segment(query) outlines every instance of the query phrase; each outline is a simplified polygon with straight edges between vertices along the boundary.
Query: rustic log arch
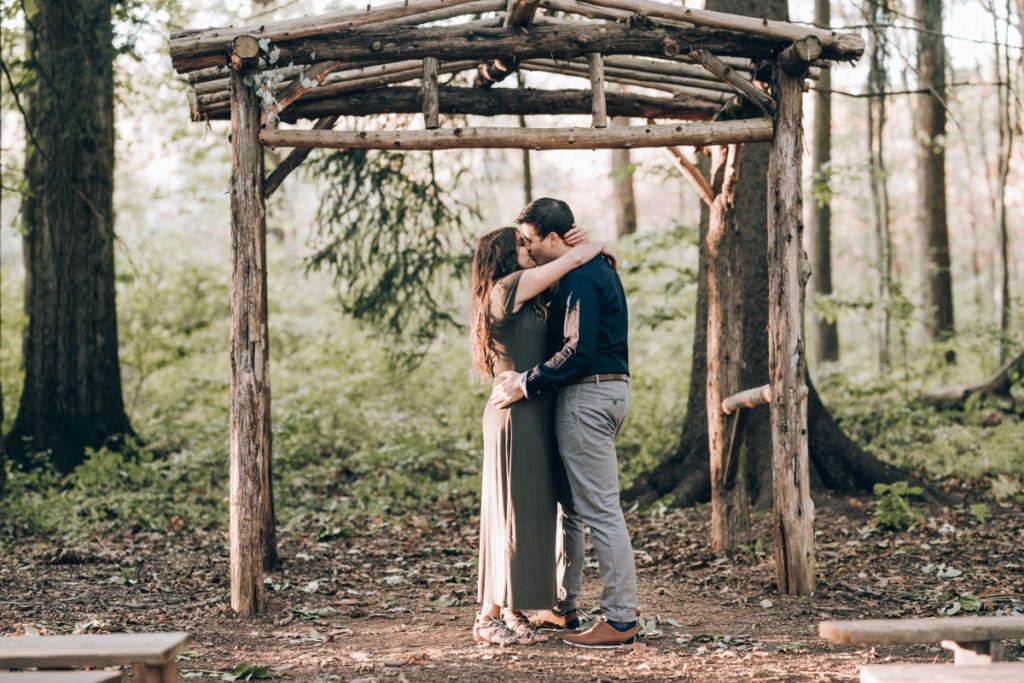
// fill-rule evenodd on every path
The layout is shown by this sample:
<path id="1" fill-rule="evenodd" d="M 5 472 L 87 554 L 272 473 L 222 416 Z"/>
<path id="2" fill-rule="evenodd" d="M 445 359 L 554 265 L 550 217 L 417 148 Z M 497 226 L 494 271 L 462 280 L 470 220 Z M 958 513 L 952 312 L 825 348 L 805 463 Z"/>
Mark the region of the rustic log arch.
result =
<path id="1" fill-rule="evenodd" d="M 802 92 L 814 80 L 813 60 L 856 60 L 864 50 L 859 38 L 813 27 L 671 6 L 647 0 L 407 0 L 377 8 L 238 28 L 181 31 L 170 36 L 171 62 L 191 83 L 191 112 L 195 121 L 230 118 L 233 155 L 231 192 L 233 268 L 231 352 L 231 492 L 230 563 L 232 607 L 245 617 L 264 611 L 263 569 L 273 558 L 268 323 L 266 293 L 266 199 L 313 148 L 416 150 L 464 148 L 578 149 L 659 146 L 669 148 L 703 197 L 728 219 L 729 189 L 743 142 L 772 141 L 769 246 L 770 329 L 772 378 L 769 388 L 720 385 L 705 407 L 714 425 L 713 459 L 719 502 L 736 511 L 725 516 L 742 525 L 746 504 L 727 432 L 741 417 L 729 417 L 736 407 L 771 402 L 775 480 L 777 584 L 782 593 L 806 594 L 814 588 L 812 509 L 808 493 L 807 408 L 803 330 L 804 255 L 800 244 Z M 441 116 L 454 113 L 498 116 L 561 113 L 591 114 L 590 128 L 444 128 Z M 590 82 L 586 91 L 510 91 L 496 83 L 520 68 L 552 71 Z M 383 131 L 333 130 L 341 116 L 422 112 L 423 130 Z M 707 180 L 677 146 L 718 147 L 714 174 Z M 480 65 L 477 89 L 440 86 L 439 75 L 474 70 Z M 262 146 L 290 146 L 293 150 L 270 176 L 264 177 Z M 450 26 L 421 26 L 427 22 L 503 10 L 501 14 Z M 648 118 L 648 126 L 607 127 L 607 116 Z M 716 279 L 728 278 L 733 255 L 722 253 L 715 260 Z M 642 92 L 606 93 L 606 81 L 639 86 Z M 288 129 L 270 123 L 315 119 L 312 129 Z M 733 533 L 719 533 L 718 547 L 729 547 Z M 726 359 L 708 358 L 718 374 Z M 540 9 L 562 13 L 562 17 L 536 16 Z M 744 393 L 730 401 L 724 390 Z M 717 333 L 729 330 L 723 318 Z"/>

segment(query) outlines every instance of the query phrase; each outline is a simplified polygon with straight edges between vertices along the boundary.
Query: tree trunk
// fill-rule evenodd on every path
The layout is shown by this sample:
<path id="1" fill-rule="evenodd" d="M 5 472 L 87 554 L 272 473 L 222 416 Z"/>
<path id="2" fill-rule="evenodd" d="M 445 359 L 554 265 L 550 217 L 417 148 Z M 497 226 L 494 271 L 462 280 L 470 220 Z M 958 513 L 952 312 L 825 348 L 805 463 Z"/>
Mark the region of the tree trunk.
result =
<path id="1" fill-rule="evenodd" d="M 734 284 L 743 281 L 744 226 L 735 220 L 735 186 L 740 175 L 741 148 L 736 145 L 713 147 L 711 176 L 714 199 L 710 207 L 706 244 L 707 263 L 706 272 L 707 309 L 706 404 L 710 462 L 712 512 L 711 545 L 715 552 L 731 550 L 749 531 L 749 500 L 744 473 L 739 429 L 747 416 L 747 411 L 741 409 L 729 417 L 722 412 L 722 400 L 744 388 L 740 384 L 740 370 L 743 360 L 743 291 Z"/>
<path id="2" fill-rule="evenodd" d="M 869 211 L 873 229 L 875 260 L 875 311 L 879 366 L 886 369 L 890 363 L 890 312 L 892 275 L 891 240 L 889 224 L 889 205 L 884 150 L 884 135 L 886 120 L 886 99 L 885 90 L 887 83 L 886 63 L 887 53 L 884 29 L 878 25 L 888 19 L 882 12 L 877 0 L 868 0 L 868 44 L 869 66 L 867 89 L 869 96 L 866 100 L 867 114 L 867 140 L 869 156 L 868 187 Z"/>
<path id="3" fill-rule="evenodd" d="M 915 114 L 915 128 L 917 144 L 917 213 L 921 255 L 920 265 L 927 334 L 932 340 L 939 341 L 950 338 L 954 329 L 954 321 L 949 238 L 946 211 L 945 155 L 946 103 L 944 42 L 942 36 L 942 0 L 916 0 L 916 15 L 922 30 L 917 32 L 917 61 L 919 87 L 929 92 L 919 95 Z M 955 360 L 951 352 L 947 352 L 947 361 Z"/>
<path id="4" fill-rule="evenodd" d="M 637 228 L 637 220 L 634 187 L 634 175 L 635 169 L 633 164 L 630 150 L 625 148 L 611 150 L 611 175 L 615 200 L 616 238 L 635 233 Z M 629 117 L 613 117 L 610 122 L 611 127 L 629 127 L 630 123 Z M 624 92 L 625 88 L 616 84 L 608 84 L 608 92 L 612 94 Z"/>
<path id="5" fill-rule="evenodd" d="M 680 441 L 675 452 L 623 493 L 623 499 L 647 504 L 666 495 L 671 505 L 686 506 L 710 500 L 711 488 L 707 404 L 708 255 L 707 250 L 708 210 L 702 206 L 696 321 L 688 401 Z M 767 228 L 767 191 L 768 143 L 747 143 L 743 150 L 742 170 L 736 190 L 735 223 L 743 232 L 741 279 L 733 287 L 742 293 L 742 341 L 739 388 L 746 389 L 764 385 L 769 382 L 768 363 Z M 905 473 L 877 460 L 849 439 L 828 411 L 808 377 L 807 419 L 808 425 L 809 475 L 813 492 L 826 489 L 847 493 L 870 490 L 874 483 L 909 479 Z M 759 510 L 772 506 L 772 474 L 770 410 L 760 408 L 746 411 L 745 422 L 737 435 L 750 499 Z M 709 0 L 707 8 L 719 11 L 746 13 L 778 20 L 788 17 L 784 0 L 765 0 L 754 3 L 738 0 Z"/>
<path id="6" fill-rule="evenodd" d="M 615 197 L 616 237 L 619 238 L 636 232 L 637 226 L 637 217 L 633 178 L 635 169 L 632 160 L 630 150 L 626 148 L 612 149 L 611 173 L 613 184 L 613 193 Z M 629 119 L 616 117 L 611 120 L 611 127 L 629 127 Z"/>
<path id="7" fill-rule="evenodd" d="M 814 556 L 814 506 L 811 500 L 809 475 L 806 370 L 804 334 L 804 289 L 809 273 L 803 246 L 802 197 L 802 160 L 803 138 L 802 87 L 806 66 L 797 74 L 787 73 L 778 62 L 773 66 L 772 85 L 777 106 L 774 137 L 771 148 L 767 181 L 769 194 L 768 215 L 769 370 L 772 399 L 770 406 L 773 449 L 773 528 L 776 586 L 780 593 L 791 595 L 810 595 L 815 587 Z"/>
<path id="8" fill-rule="evenodd" d="M 531 155 L 530 150 L 522 149 L 522 157 L 523 173 L 522 177 L 524 197 L 524 206 L 532 202 L 533 198 L 533 185 Z M 517 88 L 521 90 L 526 89 L 526 75 L 521 71 L 517 71 Z M 518 115 L 518 121 L 519 127 L 524 129 L 528 127 L 527 121 L 525 115 Z"/>
<path id="9" fill-rule="evenodd" d="M 231 71 L 232 105 L 231 227 L 233 260 L 230 345 L 231 363 L 230 400 L 230 575 L 232 607 L 243 617 L 257 616 L 266 609 L 262 572 L 270 550 L 272 513 L 270 491 L 270 400 L 266 273 L 266 230 L 263 191 L 263 157 L 259 140 L 260 108 L 254 91 L 243 83 L 243 73 Z"/>
<path id="10" fill-rule="evenodd" d="M 827 168 L 831 158 L 831 88 L 830 67 L 824 66 L 821 70 L 814 98 L 815 102 L 813 125 L 812 170 L 812 182 L 822 191 L 818 193 L 812 192 L 810 218 L 808 226 L 812 252 L 811 282 L 814 299 L 829 297 L 832 293 L 831 258 L 831 235 L 830 180 Z M 815 314 L 813 318 L 814 333 L 815 363 L 839 361 L 839 345 L 836 319 Z M 829 27 L 831 0 L 815 0 L 815 24 L 819 27 Z"/>
<path id="11" fill-rule="evenodd" d="M 1013 97 L 1010 83 L 1011 67 L 1008 48 L 1000 48 L 998 12 L 993 11 L 993 23 L 995 39 L 995 59 L 996 81 L 1005 84 L 997 87 L 998 125 L 997 170 L 995 188 L 995 207 L 997 228 L 996 271 L 996 282 L 993 288 L 993 297 L 1000 336 L 998 353 L 1000 362 L 1007 362 L 1010 341 L 1010 322 L 1012 302 L 1010 295 L 1009 240 L 1006 188 L 1009 174 L 1009 162 L 1013 152 L 1014 128 L 1012 119 Z M 1020 12 L 1019 17 L 1021 36 L 1024 40 L 1024 0 L 1018 0 Z M 1007 4 L 1007 16 L 1010 8 Z"/>
<path id="12" fill-rule="evenodd" d="M 25 164 L 27 191 L 24 208 L 25 309 L 28 321 L 24 336 L 24 386 L 15 422 L 6 444 L 11 457 L 19 458 L 30 452 L 49 451 L 52 462 L 61 472 L 68 472 L 83 461 L 85 448 L 98 448 L 132 432 L 124 407 L 119 363 L 115 296 L 113 188 L 114 145 L 112 5 L 98 0 L 55 0 L 27 5 L 27 32 L 30 79 L 24 91 L 27 105 L 26 128 L 29 139 Z"/>

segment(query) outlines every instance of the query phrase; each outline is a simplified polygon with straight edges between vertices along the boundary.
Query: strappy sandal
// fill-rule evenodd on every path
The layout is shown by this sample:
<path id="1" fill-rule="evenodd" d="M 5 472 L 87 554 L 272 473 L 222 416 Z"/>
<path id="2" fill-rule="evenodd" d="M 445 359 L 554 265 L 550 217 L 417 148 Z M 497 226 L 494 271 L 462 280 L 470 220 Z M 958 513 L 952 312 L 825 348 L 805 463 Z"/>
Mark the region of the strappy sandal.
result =
<path id="1" fill-rule="evenodd" d="M 532 645 L 548 641 L 548 636 L 542 634 L 532 627 L 523 613 L 511 610 L 503 609 L 501 615 L 505 625 L 517 638 L 519 643 L 526 645 Z"/>
<path id="2" fill-rule="evenodd" d="M 517 634 L 510 629 L 503 620 L 496 617 L 484 617 L 479 614 L 473 625 L 473 640 L 478 643 L 495 644 L 502 647 L 506 647 L 520 642 Z"/>

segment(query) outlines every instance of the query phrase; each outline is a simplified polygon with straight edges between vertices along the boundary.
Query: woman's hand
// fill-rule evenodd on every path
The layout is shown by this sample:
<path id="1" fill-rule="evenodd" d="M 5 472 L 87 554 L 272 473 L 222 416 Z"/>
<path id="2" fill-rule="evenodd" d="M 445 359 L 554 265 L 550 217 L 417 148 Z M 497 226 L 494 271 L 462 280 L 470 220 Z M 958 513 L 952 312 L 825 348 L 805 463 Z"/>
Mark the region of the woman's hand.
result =
<path id="1" fill-rule="evenodd" d="M 605 257 L 616 271 L 618 268 L 618 260 L 614 253 L 606 246 L 608 245 L 603 245 L 601 255 Z"/>
<path id="2" fill-rule="evenodd" d="M 586 229 L 581 227 L 574 223 L 571 230 L 564 235 L 563 240 L 570 247 L 588 243 L 589 241 L 589 235 Z"/>

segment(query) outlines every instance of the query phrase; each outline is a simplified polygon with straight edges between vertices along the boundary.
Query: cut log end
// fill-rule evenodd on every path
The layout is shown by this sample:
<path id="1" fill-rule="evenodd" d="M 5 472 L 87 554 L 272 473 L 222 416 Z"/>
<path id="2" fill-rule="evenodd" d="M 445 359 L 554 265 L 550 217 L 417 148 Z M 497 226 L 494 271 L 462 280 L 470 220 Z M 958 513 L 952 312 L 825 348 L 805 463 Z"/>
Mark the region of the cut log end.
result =
<path id="1" fill-rule="evenodd" d="M 817 60 L 822 55 L 822 43 L 817 37 L 809 35 L 794 42 L 779 54 L 780 65 L 786 73 L 793 75 L 805 74 L 813 61 Z"/>

